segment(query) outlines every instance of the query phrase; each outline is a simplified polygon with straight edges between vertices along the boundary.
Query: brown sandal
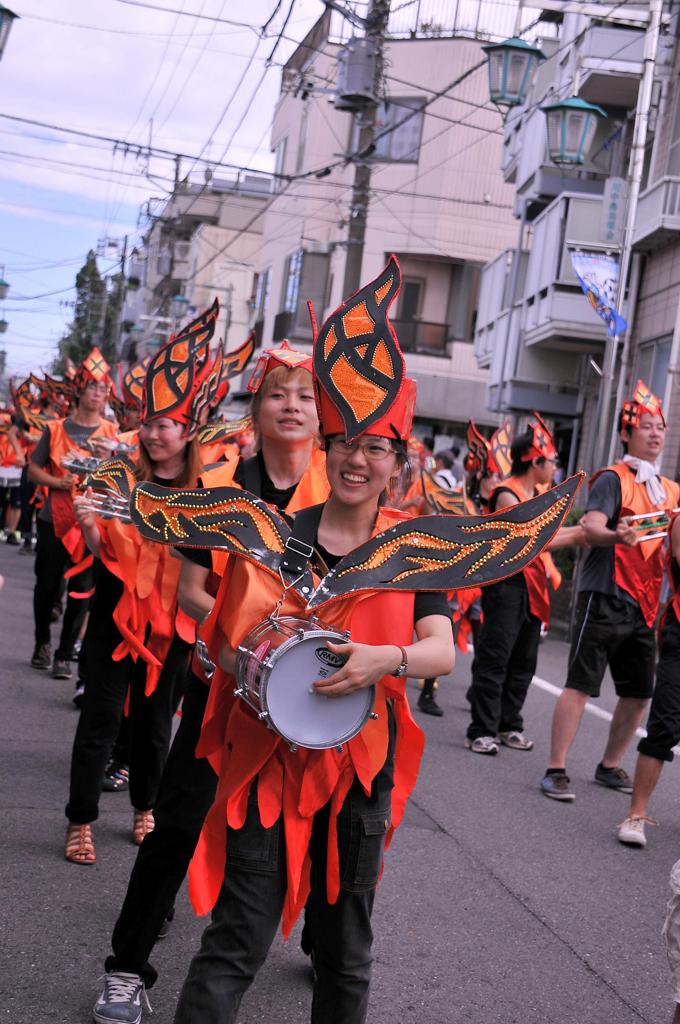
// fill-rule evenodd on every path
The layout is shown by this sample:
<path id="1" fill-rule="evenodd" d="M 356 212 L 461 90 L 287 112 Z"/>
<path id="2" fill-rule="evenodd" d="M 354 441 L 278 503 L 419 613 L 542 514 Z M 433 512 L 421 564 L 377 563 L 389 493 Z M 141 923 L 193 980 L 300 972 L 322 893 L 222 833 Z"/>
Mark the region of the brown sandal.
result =
<path id="1" fill-rule="evenodd" d="M 65 858 L 72 863 L 82 865 L 90 865 L 95 863 L 96 859 L 95 847 L 93 841 L 91 826 L 87 824 L 70 823 L 67 828 L 64 852 Z"/>
<path id="2" fill-rule="evenodd" d="M 134 814 L 132 836 L 132 842 L 139 847 L 147 834 L 153 830 L 155 826 L 155 822 L 152 810 L 140 811 L 135 810 Z"/>

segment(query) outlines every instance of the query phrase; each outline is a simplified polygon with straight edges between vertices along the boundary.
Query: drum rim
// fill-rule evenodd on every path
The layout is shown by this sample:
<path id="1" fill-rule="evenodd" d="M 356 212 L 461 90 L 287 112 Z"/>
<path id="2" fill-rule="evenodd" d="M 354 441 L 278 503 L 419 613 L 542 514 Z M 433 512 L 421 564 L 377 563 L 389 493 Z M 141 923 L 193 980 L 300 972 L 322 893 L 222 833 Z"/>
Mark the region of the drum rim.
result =
<path id="1" fill-rule="evenodd" d="M 319 743 L 303 742 L 275 726 L 267 698 L 267 685 L 275 664 L 263 666 L 260 684 L 260 700 L 263 712 L 267 712 L 267 725 L 286 743 L 297 748 L 313 750 L 332 750 L 342 746 L 359 734 L 369 720 L 375 703 L 376 695 L 375 684 L 361 689 L 366 695 L 366 706 L 360 717 L 358 726 L 347 729 L 341 736 L 335 737 L 331 742 Z M 338 638 L 338 642 L 348 642 L 347 634 L 326 624 L 316 623 L 315 628 L 305 630 L 304 641 L 333 636 Z M 296 634 L 288 638 L 271 653 L 274 664 L 289 649 L 302 641 Z M 288 622 L 293 621 L 311 623 L 312 619 L 304 619 L 299 616 L 281 616 L 279 621 Z M 242 646 L 258 630 L 270 620 L 264 619 L 253 628 L 242 641 Z"/>

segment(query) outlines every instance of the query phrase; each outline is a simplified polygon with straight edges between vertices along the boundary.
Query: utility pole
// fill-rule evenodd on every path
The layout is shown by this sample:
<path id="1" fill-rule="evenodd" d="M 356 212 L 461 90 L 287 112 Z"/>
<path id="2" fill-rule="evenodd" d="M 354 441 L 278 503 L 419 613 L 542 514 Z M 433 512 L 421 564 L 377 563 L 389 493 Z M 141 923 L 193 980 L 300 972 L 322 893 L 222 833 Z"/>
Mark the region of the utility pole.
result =
<path id="1" fill-rule="evenodd" d="M 382 79 L 384 39 L 389 16 L 390 0 L 372 0 L 365 22 L 367 39 L 375 39 L 375 63 L 373 81 L 373 99 L 354 115 L 355 124 L 359 127 L 358 143 L 356 148 L 358 155 L 355 159 L 355 173 L 352 194 L 342 295 L 346 297 L 357 291 L 361 283 L 362 263 L 370 195 L 371 159 L 375 144 L 376 119 L 378 107 L 378 94 Z"/>

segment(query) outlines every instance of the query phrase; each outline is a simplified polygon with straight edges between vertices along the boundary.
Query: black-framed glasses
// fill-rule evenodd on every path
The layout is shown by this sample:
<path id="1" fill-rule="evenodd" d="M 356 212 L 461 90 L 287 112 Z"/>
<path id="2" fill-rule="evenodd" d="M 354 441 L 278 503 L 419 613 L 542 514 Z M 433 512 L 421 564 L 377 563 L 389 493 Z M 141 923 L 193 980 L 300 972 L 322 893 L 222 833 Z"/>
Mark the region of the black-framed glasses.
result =
<path id="1" fill-rule="evenodd" d="M 329 449 L 339 454 L 348 456 L 360 450 L 368 461 L 377 462 L 385 459 L 391 454 L 396 454 L 396 450 L 388 440 L 377 438 L 370 438 L 348 442 L 344 437 L 336 436 L 327 441 Z"/>

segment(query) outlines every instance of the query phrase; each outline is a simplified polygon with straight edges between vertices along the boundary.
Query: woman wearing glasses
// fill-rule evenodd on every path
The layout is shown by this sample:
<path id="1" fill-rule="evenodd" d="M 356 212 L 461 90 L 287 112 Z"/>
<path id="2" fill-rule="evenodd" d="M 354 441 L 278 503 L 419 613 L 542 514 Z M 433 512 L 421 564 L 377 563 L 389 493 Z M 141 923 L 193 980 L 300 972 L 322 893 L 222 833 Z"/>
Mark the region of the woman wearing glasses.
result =
<path id="1" fill-rule="evenodd" d="M 455 658 L 446 598 L 439 594 L 372 591 L 336 602 L 330 624 L 351 633 L 351 643 L 327 645 L 331 653 L 346 656 L 346 664 L 328 679 L 311 681 L 317 692 L 330 700 L 375 684 L 375 716 L 343 748 L 293 750 L 233 693 L 236 649 L 253 626 L 272 613 L 301 615 L 300 598 L 292 591 L 281 594 L 281 581 L 251 562 L 237 558 L 228 588 L 224 585 L 215 601 L 220 630 L 214 654 L 223 669 L 213 680 L 199 752 L 212 758 L 220 774 L 217 799 L 207 819 L 191 870 L 189 891 L 198 912 L 214 911 L 182 991 L 175 1021 L 185 1024 L 235 1021 L 241 999 L 266 957 L 281 918 L 286 937 L 305 906 L 303 949 L 311 955 L 315 973 L 311 1020 L 320 1024 L 358 1024 L 366 1019 L 372 958 L 371 913 L 385 846 L 401 818 L 408 795 L 415 784 L 424 740 L 412 718 L 405 694 L 405 677 L 426 677 L 450 672 Z M 294 534 L 302 523 L 314 553 L 312 567 L 318 579 L 354 549 L 407 516 L 383 506 L 405 466 L 416 388 L 404 375 L 403 357 L 387 320 L 387 310 L 399 287 L 398 265 L 392 260 L 384 274 L 328 318 L 315 342 L 315 383 L 331 493 L 326 502 L 296 515 Z M 360 372 L 365 357 L 376 372 Z"/>

